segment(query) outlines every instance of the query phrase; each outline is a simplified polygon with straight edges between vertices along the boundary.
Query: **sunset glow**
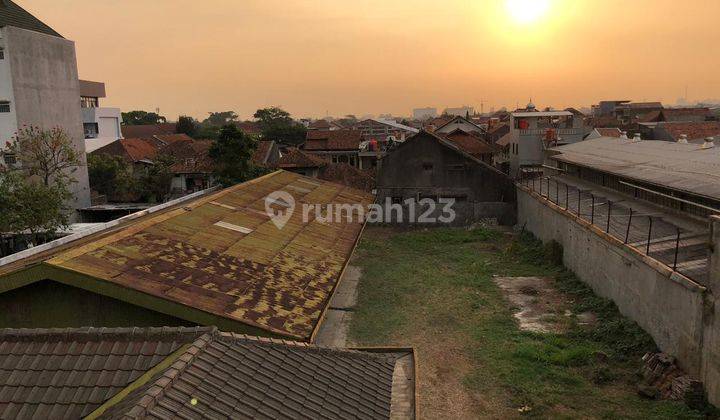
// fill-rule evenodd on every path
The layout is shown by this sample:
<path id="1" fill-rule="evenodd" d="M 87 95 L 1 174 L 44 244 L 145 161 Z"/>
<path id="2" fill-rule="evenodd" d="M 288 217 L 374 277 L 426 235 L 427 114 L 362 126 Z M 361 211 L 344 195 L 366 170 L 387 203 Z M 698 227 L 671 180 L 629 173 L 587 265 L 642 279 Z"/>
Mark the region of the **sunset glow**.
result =
<path id="1" fill-rule="evenodd" d="M 506 0 L 506 7 L 508 12 L 517 23 L 526 24 L 535 22 L 542 18 L 547 12 L 549 8 L 549 0 Z"/>

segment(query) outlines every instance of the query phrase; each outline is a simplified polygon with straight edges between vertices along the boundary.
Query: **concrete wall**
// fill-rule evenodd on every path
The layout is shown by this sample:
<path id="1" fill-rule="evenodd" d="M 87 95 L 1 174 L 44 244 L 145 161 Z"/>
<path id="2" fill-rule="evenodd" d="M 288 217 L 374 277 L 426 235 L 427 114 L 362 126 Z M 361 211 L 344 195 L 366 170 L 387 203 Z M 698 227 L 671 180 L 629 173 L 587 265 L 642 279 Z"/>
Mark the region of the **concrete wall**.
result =
<path id="1" fill-rule="evenodd" d="M 12 139 L 17 130 L 17 117 L 15 111 L 15 100 L 13 92 L 13 86 L 11 74 L 11 70 L 9 56 L 9 51 L 7 43 L 7 33 L 8 27 L 0 28 L 0 46 L 4 51 L 4 59 L 0 60 L 0 101 L 10 101 L 10 113 L 0 113 L 0 150 L 4 149 L 6 143 Z M 0 155 L 0 160 L 3 158 Z"/>
<path id="2" fill-rule="evenodd" d="M 32 125 L 47 129 L 61 126 L 73 141 L 75 147 L 81 153 L 83 165 L 72 173 L 77 182 L 71 186 L 74 197 L 73 208 L 90 206 L 90 192 L 88 182 L 87 168 L 85 164 L 85 147 L 81 113 L 78 75 L 74 43 L 66 39 L 12 27 L 4 27 L 7 45 L 6 58 L 10 63 L 13 85 L 14 102 L 18 125 Z"/>
<path id="3" fill-rule="evenodd" d="M 711 238 L 710 271 L 708 282 L 709 293 L 706 298 L 705 307 L 705 320 L 703 342 L 704 350 L 702 354 L 702 379 L 709 395 L 716 406 L 720 406 L 720 299 L 716 298 L 720 295 L 720 216 L 710 216 Z"/>
<path id="4" fill-rule="evenodd" d="M 621 313 L 636 322 L 653 337 L 660 349 L 676 357 L 680 366 L 691 374 L 700 378 L 705 382 L 710 401 L 714 404 L 720 404 L 720 329 L 711 310 L 720 311 L 709 290 L 676 273 L 658 262 L 632 249 L 588 223 L 568 214 L 558 206 L 541 199 L 518 187 L 518 224 L 544 241 L 557 240 L 564 248 L 564 264 L 599 295 L 614 300 Z M 713 261 L 716 278 L 720 264 L 716 256 Z M 716 233 L 716 243 L 720 245 L 720 235 Z"/>

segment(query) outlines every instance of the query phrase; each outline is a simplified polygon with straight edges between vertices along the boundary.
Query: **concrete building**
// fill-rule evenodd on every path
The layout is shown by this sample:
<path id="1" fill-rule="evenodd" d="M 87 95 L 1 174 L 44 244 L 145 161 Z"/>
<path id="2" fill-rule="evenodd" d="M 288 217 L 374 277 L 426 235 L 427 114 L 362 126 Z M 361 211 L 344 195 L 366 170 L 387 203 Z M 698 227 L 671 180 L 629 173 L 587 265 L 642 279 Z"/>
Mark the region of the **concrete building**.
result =
<path id="1" fill-rule="evenodd" d="M 328 162 L 337 163 L 347 163 L 352 166 L 359 167 L 360 163 L 359 155 L 361 142 L 363 141 L 363 136 L 361 132 L 357 130 L 308 130 L 305 142 L 302 147 L 308 153 L 319 156 Z"/>
<path id="2" fill-rule="evenodd" d="M 105 84 L 100 82 L 96 82 L 80 80 L 80 92 L 83 128 L 85 137 L 86 152 L 89 153 L 114 141 L 122 138 L 121 125 L 121 113 L 119 108 L 100 107 L 100 98 L 106 98 Z"/>
<path id="3" fill-rule="evenodd" d="M 374 119 L 366 119 L 359 122 L 352 128 L 355 130 L 359 130 L 362 134 L 364 138 L 369 140 L 386 141 L 391 138 L 397 141 L 403 141 L 408 137 L 419 132 L 419 130 L 415 128 L 398 123 L 394 120 Z"/>
<path id="4" fill-rule="evenodd" d="M 631 102 L 630 100 L 604 100 L 606 101 L 601 101 L 597 104 L 591 106 L 591 111 L 593 116 L 597 117 L 606 116 L 610 116 L 614 115 L 615 109 L 619 106 Z"/>
<path id="5" fill-rule="evenodd" d="M 12 140 L 19 127 L 26 125 L 49 129 L 60 126 L 72 140 L 75 148 L 79 151 L 83 164 L 72 173 L 76 181 L 71 186 L 73 197 L 72 207 L 77 209 L 91 205 L 85 156 L 85 146 L 80 105 L 78 101 L 80 92 L 74 42 L 68 40 L 10 0 L 1 0 L 0 5 L 0 146 Z"/>
<path id="6" fill-rule="evenodd" d="M 494 219 L 501 223 L 512 224 L 514 220 L 514 208 L 515 194 L 512 182 L 506 175 L 484 162 L 478 154 L 483 152 L 475 148 L 468 147 L 468 143 L 454 138 L 445 138 L 426 131 L 421 131 L 381 159 L 377 181 L 377 202 L 385 205 L 388 201 L 393 205 L 402 206 L 404 218 L 400 219 L 390 211 L 385 211 L 393 216 L 393 220 L 385 220 L 386 223 L 405 224 L 411 212 L 409 208 L 412 202 L 417 214 L 429 209 L 428 217 L 437 217 L 442 213 L 443 205 L 438 204 L 449 198 L 454 200 L 453 209 L 457 216 L 447 224 L 460 226 L 486 219 Z M 432 209 L 424 208 L 423 199 L 430 199 L 437 203 Z M 478 145 L 483 141 L 477 139 Z"/>
<path id="7" fill-rule="evenodd" d="M 417 108 L 413 109 L 413 119 L 421 121 L 437 117 L 437 108 L 427 107 L 425 108 Z"/>
<path id="8" fill-rule="evenodd" d="M 518 176 L 519 171 L 525 169 L 532 170 L 542 165 L 544 161 L 545 150 L 552 145 L 568 144 L 582 141 L 585 134 L 583 120 L 576 117 L 571 111 L 548 111 L 542 112 L 536 111 L 533 105 L 529 104 L 526 110 L 511 113 L 509 152 L 510 175 L 514 177 Z"/>

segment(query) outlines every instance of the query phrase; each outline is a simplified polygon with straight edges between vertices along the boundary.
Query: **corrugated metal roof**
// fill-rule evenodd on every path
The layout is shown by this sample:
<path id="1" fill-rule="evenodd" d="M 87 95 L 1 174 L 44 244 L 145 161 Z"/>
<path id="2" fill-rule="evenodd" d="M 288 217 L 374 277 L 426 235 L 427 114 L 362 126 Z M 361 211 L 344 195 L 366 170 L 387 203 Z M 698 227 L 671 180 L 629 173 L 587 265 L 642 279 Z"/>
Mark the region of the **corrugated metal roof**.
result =
<path id="1" fill-rule="evenodd" d="M 136 220 L 110 234 L 101 232 L 63 250 L 44 263 L 51 266 L 73 271 L 243 324 L 261 328 L 277 334 L 303 339 L 310 338 L 360 234 L 363 223 L 356 221 L 319 222 L 313 219 L 304 223 L 301 204 L 368 204 L 372 202 L 372 195 L 340 185 L 304 177 L 290 172 L 280 171 L 215 193 L 147 218 Z M 279 190 L 290 193 L 297 204 L 295 211 L 282 229 L 276 228 L 265 211 L 265 196 Z M 250 232 L 246 233 L 218 226 L 218 222 L 241 226 Z"/>
<path id="2" fill-rule="evenodd" d="M 550 157 L 553 159 L 588 167 L 620 176 L 715 199 L 720 199 L 720 147 L 702 149 L 702 145 L 694 144 L 682 144 L 663 141 L 626 139 L 606 137 L 594 139 L 554 148 L 554 150 L 561 153 Z"/>

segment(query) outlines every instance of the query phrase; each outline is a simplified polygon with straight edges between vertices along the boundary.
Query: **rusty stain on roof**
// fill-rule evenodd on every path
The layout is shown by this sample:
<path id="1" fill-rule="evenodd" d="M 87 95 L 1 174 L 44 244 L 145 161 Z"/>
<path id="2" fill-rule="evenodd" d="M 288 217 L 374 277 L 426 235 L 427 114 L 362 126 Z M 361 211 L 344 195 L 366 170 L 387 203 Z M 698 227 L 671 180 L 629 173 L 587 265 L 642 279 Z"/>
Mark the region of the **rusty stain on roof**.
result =
<path id="1" fill-rule="evenodd" d="M 317 180 L 309 182 L 299 175 L 290 172 L 278 171 L 265 177 L 232 187 L 198 200 L 187 205 L 129 225 L 122 230 L 83 245 L 69 248 L 45 263 L 74 271 L 276 333 L 303 339 L 309 338 L 317 324 L 362 229 L 361 221 L 324 223 L 313 220 L 303 224 L 302 203 L 314 204 L 343 203 L 369 205 L 372 201 L 372 195 L 343 186 Z M 265 211 L 265 196 L 278 189 L 293 195 L 297 208 L 283 229 L 277 229 Z M 245 227 L 250 233 L 225 228 L 217 222 Z"/>

